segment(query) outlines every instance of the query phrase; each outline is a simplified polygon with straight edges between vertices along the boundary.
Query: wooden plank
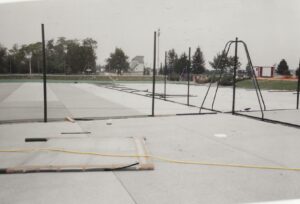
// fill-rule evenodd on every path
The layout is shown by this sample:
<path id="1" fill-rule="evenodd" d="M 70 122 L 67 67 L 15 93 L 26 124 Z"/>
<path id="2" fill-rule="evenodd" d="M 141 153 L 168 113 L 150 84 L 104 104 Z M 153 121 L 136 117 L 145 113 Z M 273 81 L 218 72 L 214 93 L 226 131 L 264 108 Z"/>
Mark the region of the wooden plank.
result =
<path id="1" fill-rule="evenodd" d="M 75 121 L 75 120 L 68 116 L 64 119 L 67 121 L 74 123 Z"/>
<path id="2" fill-rule="evenodd" d="M 0 174 L 4 174 L 25 173 L 29 173 L 50 172 L 70 172 L 75 171 L 73 172 L 79 171 L 77 172 L 82 171 L 82 172 L 87 171 L 94 171 L 92 170 L 99 171 L 108 171 L 119 170 L 124 168 L 128 168 L 136 165 L 138 163 L 134 163 L 130 164 L 102 164 L 82 165 L 32 165 L 15 167 L 3 169 L 0 170 Z"/>
<path id="3" fill-rule="evenodd" d="M 147 148 L 146 147 L 144 138 L 138 138 L 134 137 L 133 139 L 136 147 L 137 155 L 149 155 L 149 152 Z M 142 170 L 154 170 L 154 164 L 151 158 L 149 157 L 138 157 L 139 162 L 139 166 L 138 164 L 137 169 Z"/>

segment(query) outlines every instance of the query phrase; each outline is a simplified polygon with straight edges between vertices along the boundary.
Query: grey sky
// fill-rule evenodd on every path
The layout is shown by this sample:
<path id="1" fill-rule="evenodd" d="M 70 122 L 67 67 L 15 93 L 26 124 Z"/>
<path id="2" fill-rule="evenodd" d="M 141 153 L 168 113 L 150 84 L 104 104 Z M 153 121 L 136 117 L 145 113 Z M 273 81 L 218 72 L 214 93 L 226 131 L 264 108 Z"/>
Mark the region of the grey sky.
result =
<path id="1" fill-rule="evenodd" d="M 162 61 L 164 51 L 173 48 L 180 54 L 192 45 L 192 53 L 198 44 L 201 48 L 205 57 L 207 65 L 216 53 L 223 49 L 226 42 L 237 37 L 247 42 L 254 65 L 272 65 L 279 62 L 282 58 L 286 59 L 291 69 L 297 68 L 300 55 L 300 0 L 294 0 L 97 0 L 45 0 L 40 1 L 0 4 L 0 43 L 9 47 L 16 43 L 20 44 L 41 41 L 40 23 L 44 22 L 46 30 L 46 38 L 49 39 L 64 36 L 68 38 L 75 38 L 82 39 L 86 37 L 92 37 L 98 41 L 98 63 L 103 63 L 116 46 L 122 48 L 130 58 L 139 55 L 144 55 L 147 66 L 152 66 L 153 48 L 153 31 L 159 28 L 161 29 L 160 44 L 160 57 Z"/>

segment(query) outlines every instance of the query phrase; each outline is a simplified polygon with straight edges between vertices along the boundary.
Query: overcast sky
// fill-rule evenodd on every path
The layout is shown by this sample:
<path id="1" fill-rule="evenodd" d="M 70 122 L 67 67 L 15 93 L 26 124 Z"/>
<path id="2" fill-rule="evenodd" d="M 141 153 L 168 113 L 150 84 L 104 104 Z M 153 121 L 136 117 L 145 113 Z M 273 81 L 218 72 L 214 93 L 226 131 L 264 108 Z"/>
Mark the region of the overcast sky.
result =
<path id="1" fill-rule="evenodd" d="M 147 66 L 152 66 L 153 56 L 153 32 L 159 28 L 161 29 L 160 44 L 160 59 L 163 60 L 164 51 L 173 48 L 180 54 L 192 46 L 192 53 L 198 45 L 202 48 L 207 66 L 217 52 L 221 51 L 228 40 L 232 40 L 236 37 L 245 41 L 248 45 L 254 65 L 272 66 L 283 58 L 286 59 L 291 69 L 297 68 L 300 56 L 300 0 L 294 0 L 49 0 L 6 3 L 10 0 L 0 0 L 0 43 L 7 47 L 11 47 L 15 43 L 21 44 L 41 41 L 40 24 L 45 23 L 46 39 L 56 38 L 62 36 L 80 39 L 91 37 L 98 41 L 97 57 L 99 63 L 103 64 L 110 53 L 117 47 L 122 48 L 131 59 L 137 55 L 144 55 Z M 243 56 L 244 52 L 238 53 Z"/>

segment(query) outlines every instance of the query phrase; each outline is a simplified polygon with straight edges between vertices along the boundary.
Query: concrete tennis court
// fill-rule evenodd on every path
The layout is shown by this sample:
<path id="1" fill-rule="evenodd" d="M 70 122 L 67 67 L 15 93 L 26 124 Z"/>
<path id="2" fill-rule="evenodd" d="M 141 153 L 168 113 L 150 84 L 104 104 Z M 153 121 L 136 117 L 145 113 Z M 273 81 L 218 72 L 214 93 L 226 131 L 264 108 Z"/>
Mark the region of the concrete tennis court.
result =
<path id="1" fill-rule="evenodd" d="M 90 84 L 58 83 L 48 83 L 47 93 L 48 111 L 49 119 L 62 119 L 68 116 L 78 118 L 108 117 L 121 116 L 128 116 L 151 115 L 151 98 L 143 97 L 111 90 L 106 88 Z M 5 121 L 39 119 L 43 119 L 43 88 L 41 83 L 0 83 L 0 121 Z M 157 100 L 155 106 L 155 110 L 156 114 L 169 114 L 198 112 L 198 108 L 188 107 L 168 102 Z"/>
<path id="2" fill-rule="evenodd" d="M 43 118 L 42 84 L 38 83 L 1 83 L 0 108 L 1 121 L 14 120 L 20 123 L 0 124 L 0 149 L 45 148 L 59 148 L 92 152 L 105 152 L 110 151 L 131 152 L 132 147 L 122 141 L 132 137 L 145 138 L 147 147 L 152 155 L 178 160 L 184 160 L 188 163 L 173 163 L 154 159 L 155 171 L 123 171 L 68 173 L 43 173 L 0 175 L 0 198 L 3 203 L 134 203 L 142 204 L 159 203 L 243 203 L 282 200 L 296 200 L 300 198 L 300 171 L 261 169 L 260 166 L 288 168 L 300 168 L 300 133 L 299 128 L 269 123 L 224 113 L 197 115 L 175 116 L 179 113 L 196 113 L 200 109 L 156 99 L 156 113 L 168 117 L 147 117 L 151 112 L 151 98 L 108 88 L 104 85 L 64 83 L 48 83 L 49 117 L 61 119 L 60 121 L 45 123 L 38 122 L 22 123 L 22 120 Z M 44 152 L 35 151 L 28 153 L 0 153 L 0 168 L 37 164 L 46 164 L 51 165 L 67 163 L 92 164 L 110 161 L 135 161 L 134 158 L 116 158 L 85 155 L 62 154 L 58 152 Z M 191 94 L 198 97 L 191 97 L 193 104 L 200 105 L 201 91 L 205 86 L 191 87 Z M 294 95 L 287 93 L 287 99 L 269 99 L 275 105 L 282 108 L 282 100 L 292 101 L 283 108 L 292 108 L 296 103 L 292 103 Z M 104 117 L 101 120 L 68 122 L 63 120 L 66 116 L 88 118 Z M 24 139 L 46 137 L 50 139 L 46 142 L 25 143 Z M 183 94 L 186 86 L 173 84 L 173 94 Z M 295 110 L 285 116 L 297 123 L 300 113 Z M 122 87 L 131 87 L 142 90 L 147 88 L 148 84 L 127 84 Z M 189 161 L 224 164 L 217 166 L 189 164 Z M 86 131 L 91 134 L 69 135 L 62 135 L 61 132 L 77 132 Z M 250 165 L 256 168 L 227 167 L 227 164 Z M 114 116 L 133 116 L 128 118 L 108 120 Z M 171 97 L 178 102 L 185 102 L 185 97 Z M 249 95 L 250 90 L 237 90 L 244 96 Z M 248 101 L 254 104 L 250 99 L 236 99 L 242 101 Z M 162 89 L 162 84 L 157 84 L 157 90 Z M 220 106 L 227 105 L 224 98 Z M 250 107 L 240 105 L 239 109 Z"/>
<path id="3" fill-rule="evenodd" d="M 272 120 L 280 121 L 297 125 L 300 125 L 300 111 L 296 109 L 296 96 L 295 91 L 274 91 L 262 90 L 262 94 L 266 105 L 266 111 L 264 111 L 264 118 Z M 260 118 L 261 116 L 260 107 L 255 90 L 251 89 L 240 89 L 238 88 L 236 92 L 236 105 L 235 110 L 240 113 Z M 223 112 L 230 112 L 232 109 L 232 87 L 220 87 L 217 94 L 213 109 Z M 187 84 L 167 84 L 166 91 L 168 100 L 185 104 L 187 103 Z M 190 105 L 200 107 L 208 87 L 205 85 L 192 85 L 190 88 Z M 127 84 L 123 86 L 125 87 L 140 90 L 147 90 L 152 91 L 151 84 L 143 84 Z M 216 85 L 213 85 L 204 104 L 204 107 L 211 109 L 214 94 L 216 89 Z M 164 92 L 164 84 L 161 83 L 156 85 L 156 93 L 163 94 Z M 139 92 L 143 95 L 147 95 L 147 92 Z M 245 111 L 246 108 L 249 111 Z"/>

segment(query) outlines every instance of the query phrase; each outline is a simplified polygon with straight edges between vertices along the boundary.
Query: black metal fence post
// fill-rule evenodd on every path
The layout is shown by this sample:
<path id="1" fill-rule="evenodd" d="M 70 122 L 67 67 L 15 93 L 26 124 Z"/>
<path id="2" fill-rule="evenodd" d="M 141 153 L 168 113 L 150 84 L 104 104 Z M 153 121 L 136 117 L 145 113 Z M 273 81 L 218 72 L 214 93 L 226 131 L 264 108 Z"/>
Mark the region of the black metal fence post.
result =
<path id="1" fill-rule="evenodd" d="M 42 36 L 42 43 L 43 59 L 43 88 L 44 104 L 44 122 L 47 122 L 47 84 L 46 77 L 47 79 L 46 72 L 47 74 L 46 64 L 46 60 L 45 43 L 45 39 L 44 28 L 44 24 L 41 24 Z"/>
<path id="2" fill-rule="evenodd" d="M 188 85 L 187 96 L 187 103 L 188 107 L 190 104 L 190 100 L 189 102 L 190 96 L 190 74 L 191 60 L 191 47 L 189 47 L 189 58 L 187 70 Z"/>
<path id="3" fill-rule="evenodd" d="M 236 78 L 237 64 L 237 60 L 238 62 L 237 57 L 238 42 L 238 38 L 236 38 L 235 43 L 235 51 L 234 66 L 233 82 L 233 95 L 232 110 L 232 114 L 236 113 L 235 112 L 235 100 L 236 84 Z"/>
<path id="4" fill-rule="evenodd" d="M 300 82 L 300 60 L 299 60 L 298 75 L 298 79 L 297 94 L 297 103 L 296 108 L 299 109 L 299 96 Z"/>
<path id="5" fill-rule="evenodd" d="M 156 80 L 155 82 L 156 78 L 155 80 L 156 70 L 156 32 L 154 32 L 154 49 L 153 64 L 153 80 L 152 95 L 152 116 L 154 117 L 155 99 L 155 84 Z"/>
<path id="6" fill-rule="evenodd" d="M 165 62 L 164 71 L 164 100 L 166 100 L 166 87 L 167 73 L 167 52 L 165 52 L 165 60 L 164 64 Z"/>

